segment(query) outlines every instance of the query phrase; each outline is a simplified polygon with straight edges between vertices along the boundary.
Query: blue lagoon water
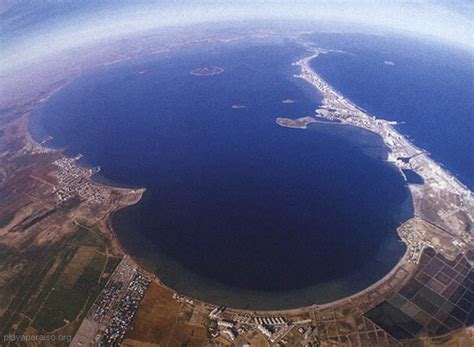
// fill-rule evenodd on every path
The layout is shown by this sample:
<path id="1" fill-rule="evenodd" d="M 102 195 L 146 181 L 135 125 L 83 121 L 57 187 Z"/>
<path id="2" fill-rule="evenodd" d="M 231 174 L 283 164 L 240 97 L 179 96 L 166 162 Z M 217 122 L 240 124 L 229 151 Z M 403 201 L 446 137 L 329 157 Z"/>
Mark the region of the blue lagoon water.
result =
<path id="1" fill-rule="evenodd" d="M 305 130 L 284 128 L 274 123 L 277 117 L 299 117 L 313 114 L 321 98 L 306 82 L 291 77 L 299 71 L 290 64 L 305 55 L 301 48 L 291 45 L 248 46 L 224 46 L 166 54 L 154 59 L 118 65 L 79 78 L 46 102 L 32 118 L 31 127 L 54 137 L 53 146 L 63 147 L 71 154 L 82 153 L 90 165 L 101 165 L 103 178 L 112 183 L 148 189 L 141 202 L 117 213 L 113 220 L 114 229 L 125 248 L 170 287 L 197 298 L 241 308 L 264 309 L 288 308 L 331 301 L 363 289 L 391 270 L 405 250 L 394 229 L 411 214 L 411 201 L 405 183 L 397 170 L 385 162 L 386 150 L 378 136 L 364 130 L 338 125 L 317 124 Z M 201 66 L 218 66 L 224 68 L 224 73 L 212 76 L 193 76 L 190 71 Z M 281 103 L 288 98 L 297 101 L 292 104 Z M 232 109 L 236 103 L 246 108 Z"/>

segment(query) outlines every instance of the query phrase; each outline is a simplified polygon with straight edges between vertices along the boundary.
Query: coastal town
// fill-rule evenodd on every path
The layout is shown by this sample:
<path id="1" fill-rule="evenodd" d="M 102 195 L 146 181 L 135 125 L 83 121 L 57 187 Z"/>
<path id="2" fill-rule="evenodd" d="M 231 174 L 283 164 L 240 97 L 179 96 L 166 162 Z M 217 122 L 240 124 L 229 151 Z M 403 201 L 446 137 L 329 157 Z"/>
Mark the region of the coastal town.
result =
<path id="1" fill-rule="evenodd" d="M 103 346 L 118 345 L 123 339 L 139 306 L 139 304 L 151 280 L 143 274 L 139 272 L 137 266 L 123 259 L 116 269 L 104 288 L 89 311 L 75 335 L 70 346 L 79 346 L 88 345 L 93 341 L 99 346 Z"/>
<path id="2" fill-rule="evenodd" d="M 100 171 L 100 168 L 89 169 L 78 166 L 75 162 L 83 156 L 80 155 L 74 158 L 63 157 L 53 163 L 59 168 L 54 174 L 58 180 L 58 188 L 56 192 L 60 201 L 63 203 L 77 195 L 86 200 L 96 203 L 104 203 L 104 193 L 100 187 L 96 184 L 91 183 L 90 179 L 92 175 Z"/>

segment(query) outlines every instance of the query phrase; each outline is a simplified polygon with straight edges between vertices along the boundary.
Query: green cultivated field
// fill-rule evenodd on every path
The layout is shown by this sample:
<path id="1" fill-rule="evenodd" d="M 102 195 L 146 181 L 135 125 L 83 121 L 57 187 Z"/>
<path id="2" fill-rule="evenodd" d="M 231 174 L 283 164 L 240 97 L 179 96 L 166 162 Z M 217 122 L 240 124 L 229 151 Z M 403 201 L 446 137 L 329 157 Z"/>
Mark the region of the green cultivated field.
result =
<path id="1" fill-rule="evenodd" d="M 107 239 L 92 228 L 77 227 L 73 232 L 58 242 L 41 248 L 35 247 L 30 247 L 20 251 L 0 246 L 1 273 L 16 266 L 18 269 L 12 277 L 7 280 L 3 279 L 0 288 L 0 337 L 2 342 L 4 335 L 13 333 L 17 335 L 26 333 L 31 334 L 42 334 L 58 332 L 61 328 L 66 328 L 68 332 L 75 331 L 111 274 L 122 258 L 109 255 L 110 244 Z"/>

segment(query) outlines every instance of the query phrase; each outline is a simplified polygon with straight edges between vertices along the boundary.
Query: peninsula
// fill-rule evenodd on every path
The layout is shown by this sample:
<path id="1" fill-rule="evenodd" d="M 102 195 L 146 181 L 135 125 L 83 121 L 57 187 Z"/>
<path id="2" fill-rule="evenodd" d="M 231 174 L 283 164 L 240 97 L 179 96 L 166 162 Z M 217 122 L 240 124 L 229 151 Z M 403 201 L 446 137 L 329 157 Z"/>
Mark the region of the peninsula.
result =
<path id="1" fill-rule="evenodd" d="M 427 247 L 433 248 L 449 258 L 453 258 L 463 251 L 471 241 L 471 230 L 474 219 L 474 198 L 472 192 L 447 171 L 429 157 L 427 152 L 416 147 L 404 136 L 395 129 L 396 122 L 379 119 L 369 114 L 347 99 L 330 85 L 311 68 L 310 62 L 321 54 L 325 54 L 329 51 L 306 46 L 312 55 L 297 61 L 295 65 L 301 67 L 301 74 L 294 76 L 308 82 L 323 94 L 322 105 L 316 112 L 318 117 L 366 129 L 379 135 L 390 150 L 387 160 L 400 170 L 401 174 L 407 179 L 403 170 L 410 169 L 423 179 L 424 185 L 408 184 L 414 204 L 415 216 L 399 227 L 398 232 L 402 240 L 406 243 L 410 261 L 417 264 L 423 250 Z"/>

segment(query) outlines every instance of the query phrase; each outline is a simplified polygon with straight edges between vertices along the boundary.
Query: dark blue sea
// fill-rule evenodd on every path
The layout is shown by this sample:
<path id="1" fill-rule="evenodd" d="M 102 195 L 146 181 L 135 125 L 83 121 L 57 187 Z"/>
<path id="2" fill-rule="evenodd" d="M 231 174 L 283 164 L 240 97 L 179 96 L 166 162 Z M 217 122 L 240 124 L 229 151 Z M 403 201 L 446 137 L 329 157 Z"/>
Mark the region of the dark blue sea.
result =
<path id="1" fill-rule="evenodd" d="M 186 50 L 113 66 L 82 76 L 53 96 L 33 115 L 30 128 L 37 137 L 46 134 L 54 136 L 51 146 L 64 148 L 69 155 L 83 153 L 87 165 L 100 165 L 102 170 L 98 180 L 121 185 L 147 188 L 143 200 L 136 205 L 119 211 L 112 220 L 114 228 L 126 250 L 173 289 L 197 298 L 234 307 L 257 309 L 280 309 L 327 302 L 351 294 L 368 286 L 391 270 L 405 250 L 396 233 L 395 228 L 412 214 L 411 200 L 406 185 L 398 171 L 384 160 L 388 154 L 379 137 L 367 131 L 347 126 L 317 123 L 304 130 L 279 127 L 275 122 L 276 117 L 300 117 L 314 114 L 314 110 L 320 103 L 320 97 L 310 85 L 292 76 L 299 71 L 290 64 L 306 54 L 300 47 L 291 44 L 267 45 L 214 45 L 204 49 Z M 222 74 L 211 76 L 193 76 L 191 70 L 205 66 L 219 66 L 225 70 Z M 286 99 L 294 99 L 294 104 L 281 103 Z M 236 104 L 246 106 L 238 110 L 231 107 Z"/>
<path id="2" fill-rule="evenodd" d="M 429 151 L 433 159 L 440 163 L 455 175 L 473 191 L 474 187 L 474 53 L 457 48 L 413 39 L 364 35 L 336 34 L 317 34 L 306 37 L 319 47 L 342 50 L 348 53 L 331 53 L 321 56 L 314 60 L 312 65 L 319 74 L 344 95 L 376 117 L 403 122 L 398 128 L 418 146 Z"/>

